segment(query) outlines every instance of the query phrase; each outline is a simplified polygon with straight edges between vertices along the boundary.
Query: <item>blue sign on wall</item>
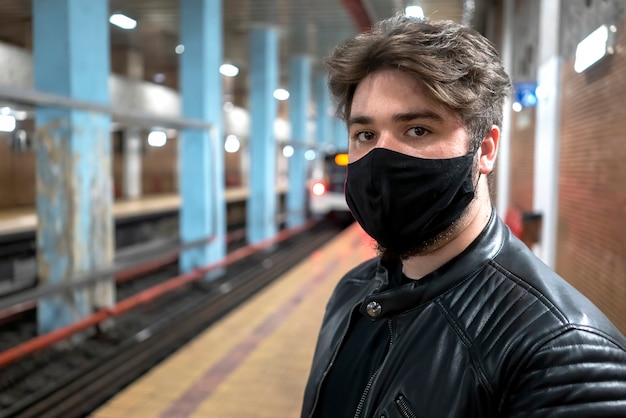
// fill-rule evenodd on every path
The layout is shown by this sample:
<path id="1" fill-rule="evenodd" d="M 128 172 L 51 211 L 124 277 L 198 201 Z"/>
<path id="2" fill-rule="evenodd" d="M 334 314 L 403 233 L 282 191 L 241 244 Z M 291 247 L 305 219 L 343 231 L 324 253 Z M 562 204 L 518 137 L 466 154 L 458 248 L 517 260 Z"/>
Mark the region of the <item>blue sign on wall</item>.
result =
<path id="1" fill-rule="evenodd" d="M 537 84 L 535 83 L 526 82 L 522 83 L 514 83 L 515 93 L 515 100 L 519 103 L 524 107 L 533 107 L 537 105 L 537 94 L 536 96 Z"/>

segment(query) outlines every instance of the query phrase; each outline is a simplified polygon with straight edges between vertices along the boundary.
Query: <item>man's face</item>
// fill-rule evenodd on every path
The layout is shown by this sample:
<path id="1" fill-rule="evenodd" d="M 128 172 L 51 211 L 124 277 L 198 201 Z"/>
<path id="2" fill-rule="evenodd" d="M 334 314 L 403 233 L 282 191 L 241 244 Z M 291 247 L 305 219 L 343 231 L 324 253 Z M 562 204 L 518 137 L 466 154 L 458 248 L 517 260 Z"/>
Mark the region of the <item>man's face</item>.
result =
<path id="1" fill-rule="evenodd" d="M 356 88 L 348 121 L 349 139 L 349 162 L 357 161 L 374 148 L 383 148 L 415 157 L 430 159 L 441 159 L 459 157 L 468 154 L 469 138 L 459 116 L 447 108 L 427 97 L 422 86 L 408 74 L 397 70 L 381 70 L 366 77 Z M 403 259 L 418 255 L 427 254 L 441 247 L 451 240 L 465 225 L 466 210 L 450 227 L 429 241 L 416 243 L 414 247 L 402 253 L 397 254 L 386 248 L 378 247 L 384 255 Z M 476 167 L 475 174 L 477 179 L 478 172 Z"/>
<path id="2" fill-rule="evenodd" d="M 408 74 L 397 70 L 390 69 L 378 71 L 367 76 L 356 88 L 348 121 L 350 163 L 358 160 L 375 147 L 384 148 L 416 157 L 434 159 L 457 157 L 468 153 L 468 136 L 459 116 L 443 106 L 434 102 L 425 95 L 423 87 Z"/>

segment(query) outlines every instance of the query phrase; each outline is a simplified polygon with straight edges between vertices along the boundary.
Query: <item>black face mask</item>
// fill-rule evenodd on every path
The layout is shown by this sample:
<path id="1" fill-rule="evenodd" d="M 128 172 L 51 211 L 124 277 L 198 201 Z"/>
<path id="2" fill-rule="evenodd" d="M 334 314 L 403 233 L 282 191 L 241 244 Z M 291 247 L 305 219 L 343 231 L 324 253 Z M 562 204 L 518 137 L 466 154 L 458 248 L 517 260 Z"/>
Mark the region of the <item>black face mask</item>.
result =
<path id="1" fill-rule="evenodd" d="M 397 254 L 425 245 L 450 227 L 452 223 L 458 220 L 474 196 L 474 186 L 472 181 L 473 153 L 458 157 L 446 159 L 423 159 L 381 148 L 374 148 L 366 155 L 357 161 L 349 164 L 345 188 L 346 200 L 353 215 L 364 230 L 382 246 Z"/>

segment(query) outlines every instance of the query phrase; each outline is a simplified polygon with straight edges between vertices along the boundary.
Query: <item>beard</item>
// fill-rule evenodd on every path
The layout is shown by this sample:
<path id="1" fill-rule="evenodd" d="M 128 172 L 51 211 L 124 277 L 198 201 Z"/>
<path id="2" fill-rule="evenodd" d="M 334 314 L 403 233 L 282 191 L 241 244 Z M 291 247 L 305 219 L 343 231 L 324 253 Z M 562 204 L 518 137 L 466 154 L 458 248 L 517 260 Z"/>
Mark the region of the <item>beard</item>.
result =
<path id="1" fill-rule="evenodd" d="M 379 243 L 377 243 L 377 251 L 382 258 L 386 260 L 394 259 L 405 260 L 417 256 L 422 256 L 430 254 L 443 247 L 455 238 L 463 228 L 464 224 L 463 220 L 465 219 L 471 205 L 471 202 L 459 217 L 454 221 L 450 225 L 447 229 L 438 234 L 433 238 L 415 245 L 404 251 L 396 251 L 383 246 Z"/>

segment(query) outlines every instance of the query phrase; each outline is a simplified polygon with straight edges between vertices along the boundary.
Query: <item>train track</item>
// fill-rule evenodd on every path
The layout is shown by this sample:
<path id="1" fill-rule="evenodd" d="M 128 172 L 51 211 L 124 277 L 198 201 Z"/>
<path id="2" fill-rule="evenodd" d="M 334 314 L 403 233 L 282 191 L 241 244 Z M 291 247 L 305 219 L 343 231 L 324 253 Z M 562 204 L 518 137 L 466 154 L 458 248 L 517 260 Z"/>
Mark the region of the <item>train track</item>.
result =
<path id="1" fill-rule="evenodd" d="M 36 373 L 28 378 L 43 381 L 40 388 L 29 393 L 27 388 L 22 395 L 12 394 L 18 399 L 0 411 L 0 417 L 78 417 L 85 416 L 234 308 L 292 267 L 314 250 L 330 240 L 338 231 L 337 227 L 318 226 L 276 245 L 270 250 L 255 254 L 227 268 L 224 275 L 215 280 L 196 283 L 165 297 L 151 305 L 120 320 L 118 325 L 133 328 L 133 332 L 121 331 L 125 338 L 115 337 L 116 327 L 106 330 L 90 339 L 90 344 L 97 346 L 99 341 L 109 345 L 90 360 L 78 366 L 67 360 L 73 357 L 69 348 L 58 358 L 50 354 L 43 354 L 47 367 L 50 362 L 58 362 L 54 376 L 40 377 Z M 137 315 L 149 317 L 138 321 Z M 136 326 L 148 322 L 147 326 Z"/>

